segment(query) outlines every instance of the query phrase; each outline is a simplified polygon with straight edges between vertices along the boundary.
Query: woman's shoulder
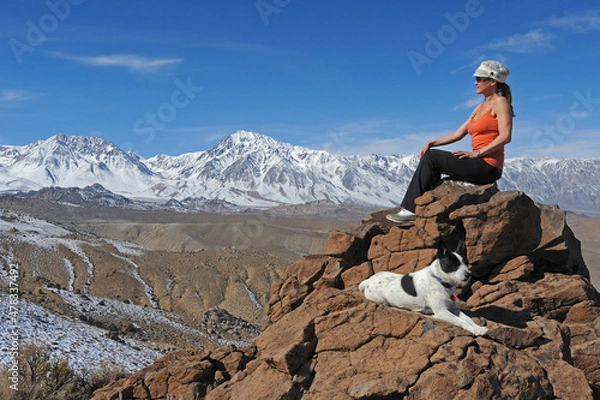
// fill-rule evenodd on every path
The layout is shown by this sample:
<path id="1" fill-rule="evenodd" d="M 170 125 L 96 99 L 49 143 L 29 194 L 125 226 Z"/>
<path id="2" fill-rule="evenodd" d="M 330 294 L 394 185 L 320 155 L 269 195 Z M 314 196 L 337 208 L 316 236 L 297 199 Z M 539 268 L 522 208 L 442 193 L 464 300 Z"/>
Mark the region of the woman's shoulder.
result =
<path id="1" fill-rule="evenodd" d="M 496 100 L 495 99 L 494 106 L 499 105 L 509 105 L 509 102 L 507 98 L 503 96 L 499 96 Z"/>
<path id="2" fill-rule="evenodd" d="M 499 96 L 494 102 L 492 106 L 492 113 L 495 117 L 498 113 L 502 112 L 505 112 L 510 110 L 510 106 L 509 102 L 507 98 L 503 96 Z"/>

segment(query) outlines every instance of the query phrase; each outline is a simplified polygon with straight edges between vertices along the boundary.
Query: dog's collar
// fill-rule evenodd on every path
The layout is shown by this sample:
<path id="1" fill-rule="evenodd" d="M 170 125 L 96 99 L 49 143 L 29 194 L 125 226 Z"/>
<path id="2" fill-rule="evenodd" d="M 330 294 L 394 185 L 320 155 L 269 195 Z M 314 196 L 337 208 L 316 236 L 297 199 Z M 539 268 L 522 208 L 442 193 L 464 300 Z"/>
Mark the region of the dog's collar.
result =
<path id="1" fill-rule="evenodd" d="M 450 284 L 446 282 L 439 277 L 435 275 L 434 276 L 438 282 L 440 282 L 445 288 L 453 291 L 454 287 Z"/>
<path id="2" fill-rule="evenodd" d="M 439 277 L 435 275 L 433 275 L 439 283 L 441 283 L 443 287 L 445 287 L 450 293 L 450 297 L 452 301 L 456 302 L 457 298 L 455 294 L 454 293 L 454 286 L 451 285 L 443 280 Z"/>

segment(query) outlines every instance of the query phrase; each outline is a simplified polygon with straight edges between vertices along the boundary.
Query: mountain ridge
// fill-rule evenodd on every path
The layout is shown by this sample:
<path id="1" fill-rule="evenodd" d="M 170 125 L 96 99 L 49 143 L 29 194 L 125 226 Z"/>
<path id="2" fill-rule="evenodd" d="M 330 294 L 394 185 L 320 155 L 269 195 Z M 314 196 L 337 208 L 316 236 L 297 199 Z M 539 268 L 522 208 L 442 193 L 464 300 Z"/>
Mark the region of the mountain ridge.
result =
<path id="1" fill-rule="evenodd" d="M 325 200 L 332 203 L 368 207 L 394 207 L 400 202 L 418 162 L 416 155 L 400 155 L 338 156 L 323 150 L 315 150 L 282 142 L 260 133 L 239 130 L 208 150 L 186 153 L 176 156 L 160 154 L 149 158 L 143 158 L 134 153 L 124 151 L 111 142 L 95 137 L 57 135 L 22 146 L 0 145 L 0 192 L 34 191 L 50 187 L 76 187 L 81 189 L 98 184 L 107 190 L 130 199 L 156 203 L 176 203 L 178 208 L 190 211 L 203 211 L 202 203 L 222 203 L 224 209 L 267 209 L 284 204 L 302 204 Z M 595 179 L 600 171 L 600 159 L 587 159 L 529 158 L 520 157 L 507 160 L 499 186 L 503 190 L 519 190 L 527 192 L 534 200 L 558 205 L 565 209 L 600 216 L 600 183 Z"/>

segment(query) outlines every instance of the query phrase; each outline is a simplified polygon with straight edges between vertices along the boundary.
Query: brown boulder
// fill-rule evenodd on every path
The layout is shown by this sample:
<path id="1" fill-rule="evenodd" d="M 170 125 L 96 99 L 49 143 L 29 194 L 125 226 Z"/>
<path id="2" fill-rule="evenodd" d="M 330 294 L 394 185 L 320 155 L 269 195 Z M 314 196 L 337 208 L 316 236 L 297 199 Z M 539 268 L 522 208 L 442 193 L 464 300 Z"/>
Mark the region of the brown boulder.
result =
<path id="1" fill-rule="evenodd" d="M 230 379 L 231 375 L 245 368 L 247 363 L 255 357 L 256 347 L 238 348 L 231 346 L 226 346 L 216 350 L 210 354 L 199 349 L 182 350 L 171 353 L 157 360 L 154 364 L 94 392 L 93 400 L 150 399 L 178 399 L 182 400 L 204 398 L 208 390 L 214 386 Z"/>
<path id="2" fill-rule="evenodd" d="M 385 220 L 386 210 L 371 215 L 351 233 L 332 232 L 323 254 L 303 257 L 288 267 L 286 276 L 272 286 L 267 322 L 255 342 L 256 348 L 241 350 L 231 346 L 206 353 L 174 355 L 175 365 L 166 358 L 132 376 L 96 392 L 94 400 L 126 398 L 171 399 L 396 399 L 474 399 L 585 399 L 600 398 L 600 295 L 592 285 L 576 239 L 566 224 L 564 212 L 557 208 L 536 204 L 522 192 L 498 192 L 496 185 L 472 186 L 448 181 L 417 200 L 417 221 L 411 226 L 399 227 Z M 396 309 L 366 301 L 357 288 L 358 283 L 375 272 L 385 270 L 406 273 L 426 266 L 433 260 L 437 241 L 443 238 L 451 243 L 465 241 L 475 280 L 458 293 L 458 305 L 479 323 L 489 326 L 488 335 L 476 337 L 456 326 L 418 313 Z"/>

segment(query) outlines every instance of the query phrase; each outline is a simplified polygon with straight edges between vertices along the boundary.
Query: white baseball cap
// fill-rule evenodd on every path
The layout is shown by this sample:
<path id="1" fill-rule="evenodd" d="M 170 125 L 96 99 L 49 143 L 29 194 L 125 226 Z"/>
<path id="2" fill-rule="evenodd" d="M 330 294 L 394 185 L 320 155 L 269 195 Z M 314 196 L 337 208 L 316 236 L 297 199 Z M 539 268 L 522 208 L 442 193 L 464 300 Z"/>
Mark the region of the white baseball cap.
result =
<path id="1" fill-rule="evenodd" d="M 488 60 L 482 62 L 473 75 L 475 77 L 487 78 L 491 78 L 501 83 L 505 83 L 506 79 L 510 72 L 508 68 L 498 61 Z"/>

